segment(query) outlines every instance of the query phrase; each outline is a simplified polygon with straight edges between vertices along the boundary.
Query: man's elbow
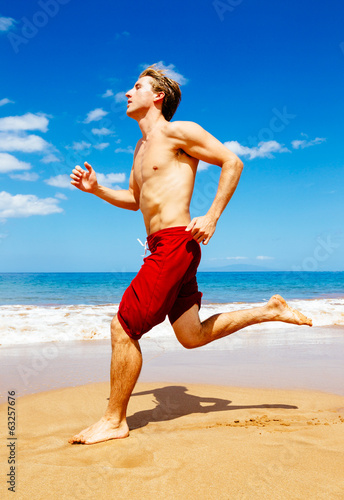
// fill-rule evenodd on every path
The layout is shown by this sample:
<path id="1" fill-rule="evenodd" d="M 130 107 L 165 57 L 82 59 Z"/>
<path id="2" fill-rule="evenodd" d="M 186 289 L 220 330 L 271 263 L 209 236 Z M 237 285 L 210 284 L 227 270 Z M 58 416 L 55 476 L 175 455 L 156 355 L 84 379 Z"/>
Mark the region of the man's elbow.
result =
<path id="1" fill-rule="evenodd" d="M 225 162 L 226 163 L 227 163 L 229 168 L 232 169 L 234 168 L 236 170 L 241 173 L 241 172 L 243 169 L 244 165 L 240 158 L 236 157 L 234 159 L 232 158 Z"/>
<path id="2" fill-rule="evenodd" d="M 140 207 L 139 203 L 136 202 L 132 204 L 130 208 L 133 211 L 137 211 L 141 208 Z"/>
<path id="3" fill-rule="evenodd" d="M 234 167 L 236 171 L 237 171 L 240 175 L 243 169 L 244 165 L 240 158 L 238 157 L 237 156 L 234 160 Z"/>
<path id="4" fill-rule="evenodd" d="M 125 207 L 126 208 L 131 211 L 135 211 L 135 212 L 139 210 L 139 206 L 135 204 L 131 204 Z"/>

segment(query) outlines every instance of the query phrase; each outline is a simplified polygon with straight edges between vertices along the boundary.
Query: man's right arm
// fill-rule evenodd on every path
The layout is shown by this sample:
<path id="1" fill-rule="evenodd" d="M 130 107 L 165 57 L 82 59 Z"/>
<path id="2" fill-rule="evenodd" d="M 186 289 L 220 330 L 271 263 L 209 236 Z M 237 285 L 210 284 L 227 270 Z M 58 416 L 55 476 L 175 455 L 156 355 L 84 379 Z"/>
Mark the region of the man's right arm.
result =
<path id="1" fill-rule="evenodd" d="M 129 210 L 137 211 L 139 208 L 139 201 L 135 198 L 134 187 L 133 168 L 131 171 L 129 182 L 129 190 L 116 190 L 105 187 L 98 184 L 96 188 L 93 192 L 96 196 L 117 207 Z"/>
<path id="2" fill-rule="evenodd" d="M 98 184 L 95 172 L 91 166 L 86 161 L 84 164 L 87 170 L 83 170 L 80 166 L 76 166 L 73 172 L 70 176 L 72 179 L 71 184 L 73 185 L 82 191 L 90 193 L 95 195 L 107 202 L 117 207 L 130 210 L 137 211 L 139 208 L 139 203 L 137 195 L 135 196 L 133 168 L 131 172 L 129 182 L 129 190 L 115 190 Z"/>

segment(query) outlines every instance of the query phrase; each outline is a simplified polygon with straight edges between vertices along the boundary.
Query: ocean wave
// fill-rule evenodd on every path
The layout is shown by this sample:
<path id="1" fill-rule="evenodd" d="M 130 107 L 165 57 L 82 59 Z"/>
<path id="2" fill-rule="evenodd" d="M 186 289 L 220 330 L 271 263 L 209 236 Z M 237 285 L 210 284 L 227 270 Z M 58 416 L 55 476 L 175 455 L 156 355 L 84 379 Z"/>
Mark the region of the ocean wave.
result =
<path id="1" fill-rule="evenodd" d="M 12 305 L 0 306 L 0 345 L 32 344 L 40 342 L 52 342 L 106 339 L 110 339 L 110 323 L 118 308 L 118 304 L 107 304 L 103 305 L 74 305 L 56 306 Z M 313 319 L 313 326 L 325 326 L 344 325 L 344 298 L 329 298 L 327 299 L 295 300 L 288 301 L 290 306 L 299 310 L 307 316 Z M 245 309 L 263 305 L 263 303 L 237 303 L 217 304 L 213 303 L 203 305 L 200 311 L 200 318 L 203 320 L 214 314 Z M 171 338 L 172 330 L 167 318 L 163 323 L 152 329 L 145 337 L 158 340 Z M 290 325 L 280 322 L 268 322 L 246 327 L 244 331 L 275 331 L 281 329 L 295 328 L 294 325 Z"/>

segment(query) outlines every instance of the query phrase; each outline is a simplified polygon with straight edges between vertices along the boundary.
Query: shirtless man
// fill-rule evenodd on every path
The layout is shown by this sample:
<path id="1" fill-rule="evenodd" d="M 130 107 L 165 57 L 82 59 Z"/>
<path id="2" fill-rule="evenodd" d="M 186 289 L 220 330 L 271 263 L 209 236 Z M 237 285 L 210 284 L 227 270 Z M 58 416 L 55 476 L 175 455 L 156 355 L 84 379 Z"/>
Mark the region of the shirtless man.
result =
<path id="1" fill-rule="evenodd" d="M 117 207 L 142 212 L 148 237 L 147 241 L 151 254 L 144 259 L 144 264 L 123 296 L 118 313 L 113 319 L 111 325 L 112 356 L 110 376 L 111 388 L 108 406 L 104 416 L 96 423 L 70 439 L 70 443 L 91 444 L 111 439 L 128 437 L 129 433 L 126 417 L 127 405 L 141 370 L 142 359 L 139 341 L 141 336 L 168 316 L 178 341 L 186 348 L 195 348 L 229 335 L 249 325 L 270 321 L 280 321 L 301 325 L 312 325 L 312 321 L 288 306 L 282 297 L 275 295 L 263 306 L 234 312 L 217 314 L 201 322 L 199 318 L 199 310 L 202 295 L 197 288 L 196 273 L 200 258 L 200 243 L 207 245 L 214 233 L 217 222 L 236 189 L 243 167 L 241 160 L 221 143 L 197 124 L 190 122 L 170 121 L 180 101 L 181 95 L 178 84 L 164 75 L 163 71 L 150 67 L 142 73 L 132 89 L 127 92 L 127 115 L 138 122 L 142 135 L 136 146 L 128 190 L 115 190 L 98 185 L 94 169 L 85 161 L 86 171 L 77 165 L 71 175 L 73 185 L 83 191 L 93 194 Z M 217 193 L 211 207 L 205 215 L 191 219 L 189 209 L 199 160 L 222 167 Z"/>

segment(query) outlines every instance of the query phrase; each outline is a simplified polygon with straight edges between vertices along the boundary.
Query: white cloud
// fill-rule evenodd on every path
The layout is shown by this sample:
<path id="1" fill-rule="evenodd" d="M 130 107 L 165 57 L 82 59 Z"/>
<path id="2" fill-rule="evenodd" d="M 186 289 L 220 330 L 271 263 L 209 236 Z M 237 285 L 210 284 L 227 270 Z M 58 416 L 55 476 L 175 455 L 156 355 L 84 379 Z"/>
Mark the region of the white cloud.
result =
<path id="1" fill-rule="evenodd" d="M 235 256 L 233 257 L 226 257 L 227 260 L 243 260 L 247 259 L 247 257 L 241 256 Z"/>
<path id="2" fill-rule="evenodd" d="M 114 95 L 112 90 L 110 89 L 109 89 L 101 96 L 104 98 L 110 97 Z"/>
<path id="3" fill-rule="evenodd" d="M 162 61 L 160 61 L 156 63 L 157 70 L 158 69 L 164 70 L 166 76 L 176 81 L 181 85 L 185 85 L 188 81 L 186 78 L 175 70 L 175 65 L 171 64 L 167 65 Z M 145 69 L 151 65 L 147 64 L 142 64 L 139 66 L 143 69 Z"/>
<path id="4" fill-rule="evenodd" d="M 99 184 L 104 186 L 107 187 L 114 187 L 113 184 L 118 183 L 122 183 L 124 182 L 126 178 L 125 173 L 113 173 L 107 174 L 97 173 L 97 177 Z"/>
<path id="5" fill-rule="evenodd" d="M 316 137 L 315 139 L 311 140 L 295 140 L 291 142 L 293 148 L 296 149 L 300 149 L 298 148 L 304 149 L 304 148 L 319 144 L 320 144 L 326 141 L 326 138 L 322 138 Z M 306 134 L 302 134 L 300 135 L 304 135 Z"/>
<path id="6" fill-rule="evenodd" d="M 203 171 L 207 170 L 210 166 L 211 165 L 207 163 L 201 160 L 200 159 L 197 169 L 199 171 Z"/>
<path id="7" fill-rule="evenodd" d="M 15 157 L 14 156 L 7 153 L 0 153 L 0 173 L 4 173 L 13 171 L 18 170 L 28 170 L 32 167 L 31 166 L 30 164 L 19 160 Z"/>
<path id="8" fill-rule="evenodd" d="M 9 176 L 13 179 L 17 179 L 23 181 L 28 181 L 33 182 L 39 179 L 39 175 L 37 173 L 31 172 L 25 172 L 21 174 L 13 174 Z"/>
<path id="9" fill-rule="evenodd" d="M 257 256 L 256 259 L 259 260 L 274 260 L 274 257 L 266 256 Z"/>
<path id="10" fill-rule="evenodd" d="M 1 235 L 0 233 L 0 239 L 4 239 L 8 237 L 8 234 L 6 234 L 2 233 Z"/>
<path id="11" fill-rule="evenodd" d="M 56 176 L 45 180 L 44 182 L 49 185 L 55 187 L 64 188 L 73 190 L 75 188 L 71 183 L 70 185 L 71 179 L 67 174 L 61 174 Z"/>
<path id="12" fill-rule="evenodd" d="M 94 145 L 94 148 L 98 150 L 102 150 L 106 148 L 111 144 L 109 143 L 99 143 L 101 144 Z"/>
<path id="13" fill-rule="evenodd" d="M 91 130 L 94 135 L 99 135 L 97 136 L 104 135 L 112 135 L 114 132 L 107 128 L 103 127 L 104 128 L 99 128 L 101 129 L 94 128 Z"/>
<path id="14" fill-rule="evenodd" d="M 127 100 L 126 96 L 126 92 L 122 91 L 123 92 L 119 92 L 115 94 L 115 102 L 119 103 L 122 102 L 126 102 Z"/>
<path id="15" fill-rule="evenodd" d="M 256 158 L 272 158 L 274 157 L 272 153 L 277 153 L 290 152 L 283 144 L 279 144 L 276 140 L 266 141 L 267 142 L 262 141 L 258 143 L 258 146 L 250 148 L 242 145 L 236 141 L 228 141 L 223 144 L 231 151 L 239 156 L 248 156 L 250 160 Z"/>
<path id="16" fill-rule="evenodd" d="M 115 153 L 124 153 L 133 154 L 134 152 L 133 148 L 130 146 L 126 147 L 128 148 L 117 148 L 115 151 Z"/>
<path id="17" fill-rule="evenodd" d="M 14 103 L 14 101 L 8 99 L 8 98 L 4 98 L 0 100 L 0 107 L 9 103 Z"/>
<path id="18" fill-rule="evenodd" d="M 41 159 L 41 163 L 42 162 L 46 164 L 56 162 L 60 162 L 59 158 L 55 155 L 53 154 L 49 154 Z"/>
<path id="19" fill-rule="evenodd" d="M 9 193 L 4 191 L 0 193 L 0 218 L 9 218 L 28 217 L 34 215 L 46 215 L 63 212 L 62 208 L 58 206 L 59 200 L 52 198 L 39 199 L 36 195 L 24 195 L 18 194 L 13 196 Z"/>
<path id="20" fill-rule="evenodd" d="M 86 142 L 87 141 L 83 141 L 79 142 L 73 142 L 72 146 L 67 146 L 67 149 L 72 149 L 76 151 L 82 151 L 91 147 L 91 144 Z"/>
<path id="21" fill-rule="evenodd" d="M 15 19 L 14 19 L 10 17 L 0 17 L 0 33 L 1 31 L 4 32 L 9 31 L 14 25 L 16 23 Z"/>
<path id="22" fill-rule="evenodd" d="M 125 173 L 116 173 L 104 174 L 97 172 L 97 179 L 99 184 L 104 186 L 109 187 L 120 189 L 118 186 L 112 186 L 116 183 L 123 183 L 126 179 Z M 71 183 L 71 178 L 66 174 L 62 174 L 48 179 L 47 178 L 44 182 L 49 185 L 55 187 L 64 188 L 73 190 L 76 188 Z"/>
<path id="23" fill-rule="evenodd" d="M 68 199 L 67 196 L 62 193 L 56 193 L 55 198 L 61 199 L 62 200 L 66 200 Z"/>
<path id="24" fill-rule="evenodd" d="M 18 151 L 30 153 L 31 152 L 39 152 L 44 151 L 50 147 L 49 143 L 40 137 L 36 135 L 16 134 L 11 134 L 4 132 L 0 132 L 0 151 Z"/>
<path id="25" fill-rule="evenodd" d="M 234 153 L 239 156 L 248 156 L 250 160 L 257 158 L 272 158 L 274 157 L 272 153 L 276 153 L 291 152 L 284 145 L 279 143 L 275 141 L 260 142 L 258 146 L 250 148 L 242 145 L 236 141 L 230 141 L 223 143 L 227 148 Z M 198 167 L 198 171 L 204 171 L 208 169 L 210 165 L 203 161 L 199 161 Z"/>
<path id="26" fill-rule="evenodd" d="M 89 123 L 93 121 L 98 121 L 108 114 L 109 113 L 105 111 L 101 108 L 96 108 L 88 113 L 86 118 L 84 121 L 84 123 Z"/>
<path id="27" fill-rule="evenodd" d="M 11 116 L 0 118 L 0 131 L 17 131 L 36 130 L 40 130 L 41 132 L 45 132 L 48 130 L 48 126 L 49 122 L 45 115 L 39 114 L 26 113 L 25 115 L 19 116 Z"/>

